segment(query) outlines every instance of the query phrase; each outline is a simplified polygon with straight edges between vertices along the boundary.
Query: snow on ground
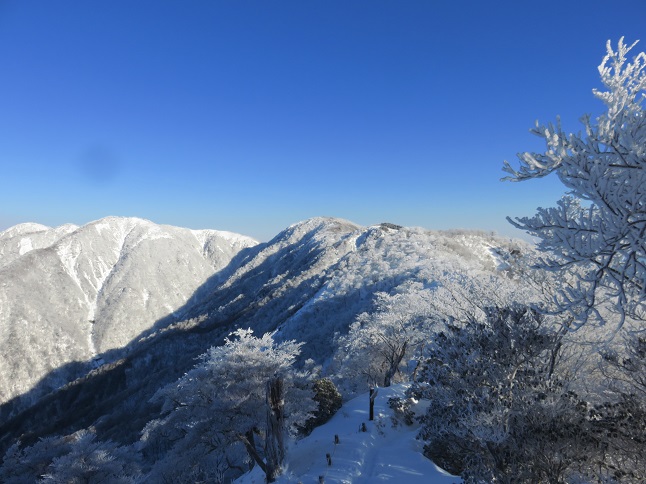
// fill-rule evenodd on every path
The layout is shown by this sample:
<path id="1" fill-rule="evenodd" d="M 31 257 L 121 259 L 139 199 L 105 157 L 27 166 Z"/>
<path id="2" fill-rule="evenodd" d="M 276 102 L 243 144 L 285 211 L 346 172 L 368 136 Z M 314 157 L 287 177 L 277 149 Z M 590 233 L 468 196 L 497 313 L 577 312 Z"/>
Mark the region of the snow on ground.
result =
<path id="1" fill-rule="evenodd" d="M 19 255 L 24 255 L 24 254 L 33 250 L 32 241 L 30 238 L 26 237 L 22 238 L 21 238 L 20 242 L 19 251 Z"/>
<path id="2" fill-rule="evenodd" d="M 369 421 L 369 398 L 367 393 L 347 402 L 328 423 L 315 429 L 310 436 L 292 443 L 288 449 L 286 470 L 277 483 L 319 483 L 319 476 L 323 476 L 325 484 L 340 483 L 366 484 L 391 481 L 400 484 L 442 484 L 459 483 L 462 479 L 447 474 L 422 455 L 422 443 L 415 439 L 419 425 L 407 426 L 401 422 L 393 424 L 393 413 L 387 404 L 389 397 L 402 396 L 406 387 L 401 384 L 392 387 L 380 389 L 375 401 L 375 421 Z M 251 472 L 236 480 L 235 484 L 264 484 L 263 472 L 256 466 Z M 333 464 L 328 466 L 326 456 L 329 452 Z M 362 423 L 366 424 L 366 433 L 360 430 Z M 339 435 L 339 445 L 334 443 L 335 435 Z"/>

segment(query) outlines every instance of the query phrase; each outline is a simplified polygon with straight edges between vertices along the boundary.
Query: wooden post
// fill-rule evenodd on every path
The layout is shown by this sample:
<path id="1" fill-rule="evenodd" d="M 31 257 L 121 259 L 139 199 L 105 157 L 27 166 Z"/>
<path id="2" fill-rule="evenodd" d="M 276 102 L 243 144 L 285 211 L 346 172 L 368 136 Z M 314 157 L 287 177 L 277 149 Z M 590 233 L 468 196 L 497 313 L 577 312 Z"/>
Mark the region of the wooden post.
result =
<path id="1" fill-rule="evenodd" d="M 369 413 L 369 420 L 372 421 L 374 420 L 374 402 L 376 395 L 375 389 L 372 387 L 370 387 L 369 398 L 370 396 Z"/>
<path id="2" fill-rule="evenodd" d="M 319 478 L 319 484 L 324 484 L 325 481 L 324 476 L 320 475 Z"/>
<path id="3" fill-rule="evenodd" d="M 330 453 L 327 453 L 326 456 L 327 461 L 327 465 L 330 466 L 332 465 L 332 461 Z"/>
<path id="4" fill-rule="evenodd" d="M 339 438 L 338 434 L 335 434 L 334 441 L 335 445 L 338 445 L 340 441 Z"/>

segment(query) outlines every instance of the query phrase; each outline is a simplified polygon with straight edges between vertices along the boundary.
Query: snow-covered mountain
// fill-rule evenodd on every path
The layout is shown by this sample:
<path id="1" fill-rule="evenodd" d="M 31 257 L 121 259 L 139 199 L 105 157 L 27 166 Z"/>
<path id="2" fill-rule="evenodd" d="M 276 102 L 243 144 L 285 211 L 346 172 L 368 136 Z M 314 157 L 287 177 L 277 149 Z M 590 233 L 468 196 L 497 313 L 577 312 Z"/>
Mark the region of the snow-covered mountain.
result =
<path id="1" fill-rule="evenodd" d="M 207 230 L 198 231 L 155 224 L 142 219 L 109 217 L 80 227 L 69 225 L 53 228 L 35 224 L 21 224 L 0 233 L 0 344 L 3 350 L 0 356 L 0 403 L 28 391 L 51 371 L 71 362 L 86 362 L 111 349 L 123 347 L 133 338 L 185 304 L 197 289 L 216 271 L 227 265 L 240 250 L 258 244 L 254 240 L 237 234 Z M 64 372 L 41 387 L 41 393 L 61 385 L 78 374 Z"/>
<path id="2" fill-rule="evenodd" d="M 40 249 L 48 247 L 52 245 L 62 237 L 78 229 L 78 226 L 71 224 L 66 224 L 55 228 L 51 228 L 44 225 L 32 223 L 24 223 L 12 227 L 0 233 L 0 268 L 9 264 L 23 255 L 35 249 Z"/>
<path id="3" fill-rule="evenodd" d="M 303 355 L 323 361 L 333 352 L 332 339 L 335 333 L 345 333 L 358 313 L 372 310 L 375 292 L 391 292 L 401 286 L 415 282 L 429 288 L 458 274 L 489 274 L 506 278 L 511 264 L 519 264 L 520 248 L 526 256 L 532 252 L 530 246 L 521 242 L 500 238 L 490 233 L 467 231 L 443 232 L 401 227 L 388 223 L 363 228 L 345 220 L 330 218 L 313 218 L 289 227 L 267 244 L 260 245 L 243 260 L 219 274 L 208 292 L 203 292 L 186 314 L 191 317 L 206 316 L 208 322 L 235 321 L 235 327 L 252 327 L 256 333 L 279 330 L 278 338 L 302 341 L 317 341 L 316 345 L 304 345 Z"/>
<path id="4" fill-rule="evenodd" d="M 500 238 L 489 233 L 463 231 L 437 232 L 386 223 L 365 228 L 341 219 L 315 218 L 290 226 L 267 243 L 255 245 L 249 239 L 164 227 L 133 219 L 106 219 L 64 234 L 49 246 L 37 250 L 36 238 L 30 234 L 32 249 L 0 269 L 3 344 L 15 340 L 17 350 L 1 362 L 10 367 L 14 378 L 31 379 L 32 384 L 2 382 L 14 394 L 34 383 L 33 364 L 41 376 L 50 368 L 53 372 L 20 400 L 0 406 L 0 415 L 13 416 L 0 425 L 0 452 L 21 435 L 24 443 L 52 433 L 63 435 L 92 425 L 99 438 L 127 443 L 137 440 L 144 425 L 159 415 L 160 408 L 149 400 L 158 389 L 178 379 L 196 364 L 196 358 L 237 328 L 252 328 L 256 334 L 275 332 L 274 339 L 303 341 L 302 359 L 311 358 L 324 368 L 333 364 L 339 336 L 346 333 L 359 314 L 374 311 L 377 293 L 397 294 L 413 289 L 440 294 L 439 288 L 450 285 L 466 292 L 484 291 L 494 300 L 500 288 L 507 284 L 523 298 L 526 290 L 519 277 L 533 248 L 522 242 Z M 52 375 L 60 376 L 60 367 L 73 348 L 78 348 L 74 358 L 82 361 L 95 356 L 104 364 L 52 393 Z M 4 252 L 14 254 L 30 244 L 16 239 L 30 233 L 25 227 L 1 238 L 13 241 Z M 30 355 L 30 364 L 17 363 L 19 350 Z M 147 307 L 152 304 L 162 305 L 157 314 Z M 58 309 L 55 316 L 47 308 L 51 305 Z M 45 334 L 51 339 L 36 343 Z"/>

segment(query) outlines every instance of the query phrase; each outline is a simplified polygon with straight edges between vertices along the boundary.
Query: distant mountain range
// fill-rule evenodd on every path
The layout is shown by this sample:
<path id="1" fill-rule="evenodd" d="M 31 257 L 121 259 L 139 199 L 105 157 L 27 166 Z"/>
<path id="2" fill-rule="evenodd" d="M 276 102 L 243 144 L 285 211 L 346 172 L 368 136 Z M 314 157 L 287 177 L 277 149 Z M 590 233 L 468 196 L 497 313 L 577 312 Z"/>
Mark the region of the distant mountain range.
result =
<path id="1" fill-rule="evenodd" d="M 0 409 L 0 453 L 20 437 L 24 443 L 54 433 L 63 435 L 92 425 L 99 437 L 125 443 L 137 440 L 143 426 L 160 412 L 149 399 L 161 387 L 177 379 L 196 364 L 196 358 L 237 328 L 253 328 L 256 334 L 272 331 L 278 340 L 294 339 L 305 342 L 302 355 L 325 367 L 335 353 L 335 337 L 345 333 L 360 313 L 374 311 L 375 293 L 401 290 L 411 284 L 432 290 L 459 273 L 466 279 L 480 275 L 521 283 L 513 274 L 525 265 L 522 259 L 534 251 L 524 242 L 500 238 L 491 233 L 463 231 L 437 232 L 385 223 L 367 228 L 335 218 L 314 218 L 291 226 L 266 243 L 258 243 L 248 237 L 217 231 L 198 231 L 158 225 L 140 219 L 108 218 L 81 227 L 65 226 L 54 229 L 31 224 L 20 225 L 0 233 L 0 341 L 5 349 L 0 357 L 0 394 L 5 402 Z"/>

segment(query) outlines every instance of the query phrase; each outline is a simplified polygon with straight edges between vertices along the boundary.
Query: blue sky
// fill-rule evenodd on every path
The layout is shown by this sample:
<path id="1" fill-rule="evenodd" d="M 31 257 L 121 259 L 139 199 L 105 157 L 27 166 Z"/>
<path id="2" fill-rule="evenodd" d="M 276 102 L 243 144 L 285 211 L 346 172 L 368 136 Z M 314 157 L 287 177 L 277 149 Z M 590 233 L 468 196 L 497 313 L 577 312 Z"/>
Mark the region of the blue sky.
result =
<path id="1" fill-rule="evenodd" d="M 537 119 L 550 122 L 560 113 L 566 128 L 578 131 L 581 114 L 600 114 L 603 105 L 590 94 L 599 84 L 597 68 L 605 52 L 605 41 L 625 36 L 627 42 L 642 39 L 637 49 L 646 50 L 646 1 L 466 1 L 324 0 L 274 1 L 66 1 L 0 0 L 0 230 L 27 220 L 48 225 L 83 224 L 109 215 L 136 216 L 171 225 L 228 230 L 267 240 L 292 223 L 318 215 L 341 217 L 366 226 L 384 221 L 433 229 L 480 228 L 520 236 L 505 220 L 505 215 L 532 215 L 536 207 L 552 205 L 564 192 L 555 178 L 515 184 L 500 182 L 502 160 L 515 160 L 516 152 L 542 149 L 540 141 L 527 132 Z"/>

